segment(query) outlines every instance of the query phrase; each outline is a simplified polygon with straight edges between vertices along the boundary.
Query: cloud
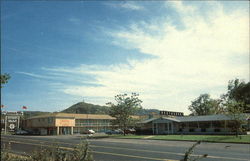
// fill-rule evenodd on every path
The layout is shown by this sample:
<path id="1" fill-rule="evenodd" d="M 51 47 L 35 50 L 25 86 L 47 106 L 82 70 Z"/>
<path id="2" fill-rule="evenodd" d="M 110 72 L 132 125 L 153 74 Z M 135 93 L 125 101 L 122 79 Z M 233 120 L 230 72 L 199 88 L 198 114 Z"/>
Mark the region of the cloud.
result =
<path id="1" fill-rule="evenodd" d="M 122 8 L 132 10 L 143 10 L 144 8 L 144 7 L 139 5 L 134 2 L 130 1 L 122 1 L 124 2 L 114 3 L 105 3 L 105 4 L 114 8 Z"/>
<path id="2" fill-rule="evenodd" d="M 155 58 L 143 60 L 128 60 L 129 64 L 111 65 L 107 66 L 97 65 L 82 65 L 74 68 L 68 67 L 51 68 L 47 69 L 56 73 L 69 73 L 73 75 L 88 75 L 94 78 L 90 83 L 98 84 L 98 86 L 91 86 L 66 84 L 60 89 L 64 93 L 77 96 L 87 96 L 89 101 L 102 104 L 113 100 L 113 96 L 120 93 L 128 93 L 135 92 L 139 93 L 145 108 L 157 108 L 166 110 L 181 111 L 188 112 L 187 108 L 191 101 L 197 97 L 202 93 L 208 92 L 214 97 L 219 97 L 219 95 L 225 92 L 228 80 L 236 78 L 247 79 L 248 75 L 248 65 L 249 43 L 249 16 L 242 12 L 237 10 L 225 14 L 222 7 L 217 3 L 206 13 L 207 17 L 201 16 L 197 7 L 191 6 L 187 6 L 179 2 L 171 3 L 171 7 L 180 15 L 184 28 L 178 29 L 169 19 L 165 19 L 158 22 L 137 22 L 128 27 L 123 30 L 109 32 L 114 44 L 121 47 L 135 49 L 144 54 L 153 55 Z M 157 29 L 160 34 L 151 34 Z M 238 58 L 236 63 L 234 58 Z M 140 27 L 145 26 L 153 26 L 151 27 Z"/>
<path id="3" fill-rule="evenodd" d="M 43 79 L 50 79 L 53 78 L 48 76 L 37 74 L 26 72 L 16 72 L 16 73 L 25 75 L 36 78 Z"/>

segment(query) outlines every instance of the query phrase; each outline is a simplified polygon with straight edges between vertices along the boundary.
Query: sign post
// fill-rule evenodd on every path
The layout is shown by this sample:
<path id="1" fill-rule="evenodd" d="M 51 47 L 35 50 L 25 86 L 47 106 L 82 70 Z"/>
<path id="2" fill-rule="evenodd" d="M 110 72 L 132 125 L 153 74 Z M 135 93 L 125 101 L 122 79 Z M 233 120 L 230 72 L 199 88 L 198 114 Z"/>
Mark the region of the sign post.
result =
<path id="1" fill-rule="evenodd" d="M 4 121 L 4 125 L 5 129 L 3 130 L 5 130 L 5 134 L 7 134 L 7 130 L 9 132 L 14 132 L 19 129 L 20 125 L 20 118 L 23 113 L 21 112 L 7 112 L 3 114 L 6 116 L 5 117 Z"/>

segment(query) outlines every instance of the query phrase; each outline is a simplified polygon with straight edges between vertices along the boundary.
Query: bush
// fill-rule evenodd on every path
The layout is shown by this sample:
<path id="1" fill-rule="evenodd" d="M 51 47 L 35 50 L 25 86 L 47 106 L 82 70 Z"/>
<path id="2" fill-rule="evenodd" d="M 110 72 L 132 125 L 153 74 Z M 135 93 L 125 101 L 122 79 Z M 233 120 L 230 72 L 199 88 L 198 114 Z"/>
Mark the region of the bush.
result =
<path id="1" fill-rule="evenodd" d="M 4 144 L 4 146 L 1 150 L 1 160 L 6 161 L 93 161 L 93 157 L 90 149 L 89 148 L 89 143 L 85 141 L 80 141 L 82 142 L 72 149 L 59 147 L 59 145 L 54 144 L 51 146 L 41 146 L 40 148 L 33 151 L 32 155 L 27 156 L 23 156 L 12 154 L 10 151 L 10 142 L 7 148 Z"/>

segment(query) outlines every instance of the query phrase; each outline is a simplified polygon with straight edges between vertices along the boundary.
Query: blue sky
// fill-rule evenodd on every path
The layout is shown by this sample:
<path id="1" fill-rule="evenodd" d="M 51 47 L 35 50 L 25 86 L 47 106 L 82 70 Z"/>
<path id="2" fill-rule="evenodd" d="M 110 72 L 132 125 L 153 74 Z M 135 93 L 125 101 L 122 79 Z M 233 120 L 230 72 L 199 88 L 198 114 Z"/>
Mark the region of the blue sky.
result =
<path id="1" fill-rule="evenodd" d="M 5 105 L 6 110 L 20 110 L 23 105 L 27 106 L 30 110 L 53 111 L 60 111 L 84 99 L 87 102 L 103 105 L 107 102 L 114 101 L 115 94 L 136 92 L 140 94 L 144 108 L 157 108 L 163 110 L 181 111 L 186 113 L 191 101 L 203 93 L 208 93 L 216 99 L 220 94 L 225 93 L 228 80 L 236 78 L 248 81 L 249 45 L 249 3 L 244 1 L 238 2 L 212 2 L 144 1 L 129 1 L 125 2 L 111 1 L 56 1 L 52 2 L 44 1 L 28 1 L 20 2 L 14 1 L 6 2 L 1 0 L 1 72 L 11 74 L 11 80 L 2 90 L 1 102 Z"/>

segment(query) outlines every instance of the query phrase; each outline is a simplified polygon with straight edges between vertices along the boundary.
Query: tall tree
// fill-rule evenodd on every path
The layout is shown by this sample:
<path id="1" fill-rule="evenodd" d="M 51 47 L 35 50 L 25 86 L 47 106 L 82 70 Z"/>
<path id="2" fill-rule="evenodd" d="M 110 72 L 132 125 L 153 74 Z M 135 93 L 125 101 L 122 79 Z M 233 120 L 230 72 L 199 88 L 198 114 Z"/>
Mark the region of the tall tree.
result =
<path id="1" fill-rule="evenodd" d="M 5 73 L 6 74 L 1 74 L 1 87 L 2 89 L 2 85 L 8 83 L 8 80 L 11 78 L 9 74 Z"/>
<path id="2" fill-rule="evenodd" d="M 232 99 L 228 100 L 226 104 L 227 114 L 231 119 L 233 122 L 233 128 L 235 132 L 237 138 L 240 131 L 241 133 L 242 128 L 241 127 L 242 124 L 246 122 L 246 120 L 244 118 L 244 112 L 243 114 L 244 108 L 244 104 L 238 101 L 236 101 Z"/>
<path id="3" fill-rule="evenodd" d="M 225 99 L 236 101 L 241 103 L 243 107 L 243 112 L 245 112 L 250 113 L 250 82 L 246 83 L 243 81 L 238 80 L 240 79 L 236 79 L 234 80 L 230 80 L 228 84 L 228 90 L 225 96 L 228 97 Z"/>
<path id="4" fill-rule="evenodd" d="M 139 94 L 134 93 L 133 92 L 131 96 L 127 96 L 127 94 L 120 94 L 116 96 L 115 97 L 116 104 L 110 102 L 106 104 L 110 106 L 110 108 L 109 115 L 115 118 L 117 118 L 112 122 L 114 125 L 118 125 L 123 131 L 125 136 L 125 131 L 132 123 L 133 125 L 134 120 L 132 117 L 137 111 L 138 110 L 142 108 L 141 105 L 142 101 L 138 98 Z"/>
<path id="5" fill-rule="evenodd" d="M 210 95 L 208 94 L 201 94 L 200 96 L 193 101 L 192 100 L 190 107 L 189 105 L 189 110 L 192 112 L 191 115 L 206 115 L 222 113 L 223 111 L 222 107 L 220 105 L 220 101 L 215 99 L 210 98 Z"/>

